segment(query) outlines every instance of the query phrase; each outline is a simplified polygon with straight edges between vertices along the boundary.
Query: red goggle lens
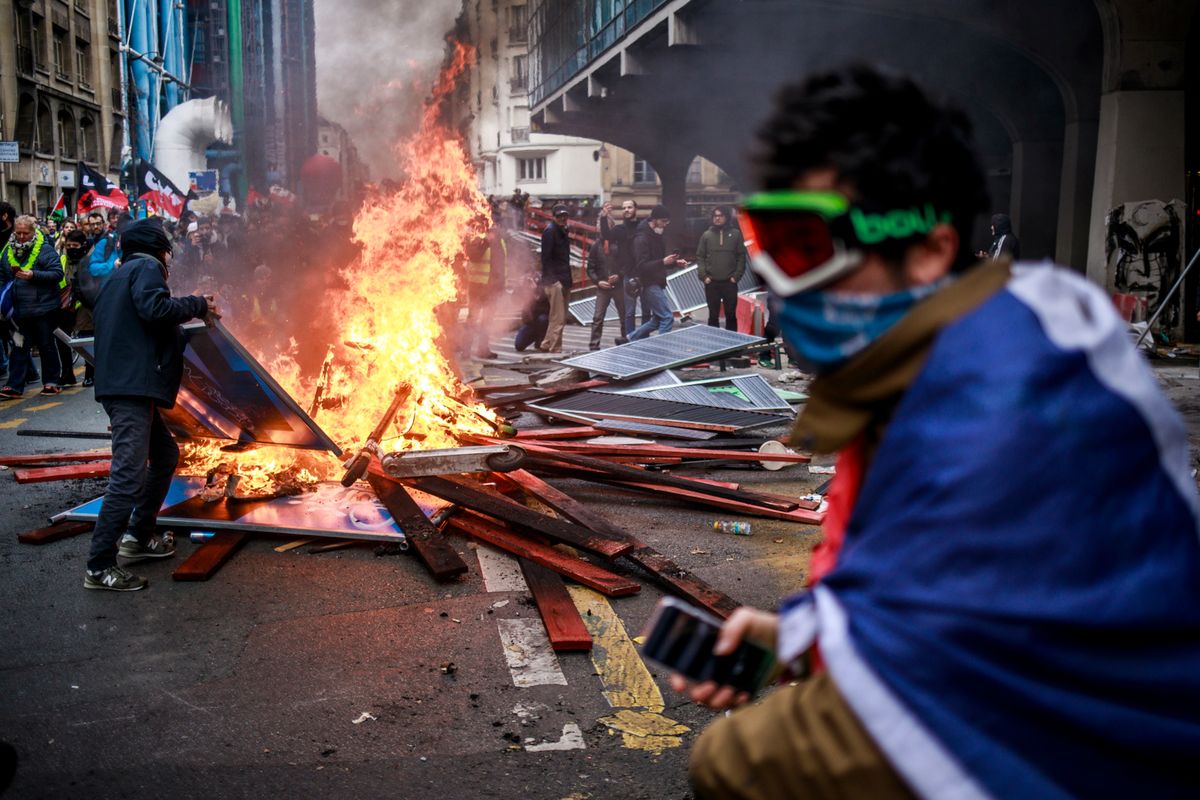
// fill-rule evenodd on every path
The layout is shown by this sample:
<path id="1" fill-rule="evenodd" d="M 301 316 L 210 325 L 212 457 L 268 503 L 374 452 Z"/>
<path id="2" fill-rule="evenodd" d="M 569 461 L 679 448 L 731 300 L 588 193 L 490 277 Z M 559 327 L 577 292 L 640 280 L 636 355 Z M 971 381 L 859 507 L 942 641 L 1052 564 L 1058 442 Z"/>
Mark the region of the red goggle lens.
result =
<path id="1" fill-rule="evenodd" d="M 740 215 L 746 229 L 744 233 L 748 239 L 753 239 L 755 248 L 768 254 L 781 271 L 790 278 L 796 278 L 830 261 L 835 255 L 834 241 L 828 224 L 820 215 L 812 213 L 789 211 L 785 212 L 744 212 Z"/>

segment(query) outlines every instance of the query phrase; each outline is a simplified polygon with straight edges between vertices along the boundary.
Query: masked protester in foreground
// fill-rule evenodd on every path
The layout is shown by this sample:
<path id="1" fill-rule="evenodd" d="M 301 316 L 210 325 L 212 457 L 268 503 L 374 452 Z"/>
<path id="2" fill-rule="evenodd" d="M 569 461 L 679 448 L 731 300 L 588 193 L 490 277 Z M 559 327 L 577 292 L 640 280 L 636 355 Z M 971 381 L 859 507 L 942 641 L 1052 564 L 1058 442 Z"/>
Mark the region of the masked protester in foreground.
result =
<path id="1" fill-rule="evenodd" d="M 214 319 L 218 314 L 210 298 L 195 296 L 171 297 L 167 282 L 172 250 L 171 242 L 155 218 L 131 223 L 121 234 L 122 265 L 104 281 L 94 309 L 96 373 L 94 393 L 110 418 L 112 433 L 112 466 L 108 486 L 93 534 L 83 588 L 131 592 L 144 588 L 148 582 L 117 564 L 118 555 L 128 563 L 174 556 L 174 548 L 156 533 L 156 516 L 166 495 L 178 461 L 179 451 L 158 410 L 173 408 L 181 381 L 186 337 L 179 325 L 195 318 Z"/>
<path id="2" fill-rule="evenodd" d="M 1200 520 L 1183 425 L 1135 350 L 1105 293 L 1073 273 L 1045 265 L 973 260 L 961 245 L 985 204 L 984 183 L 965 116 L 931 100 L 911 81 L 862 67 L 819 76 L 784 91 L 761 134 L 763 191 L 746 199 L 743 216 L 754 266 L 784 300 L 780 327 L 817 375 L 792 443 L 839 457 L 821 544 L 812 561 L 809 590 L 785 599 L 777 613 L 741 608 L 724 624 L 716 649 L 727 652 L 745 637 L 770 645 L 798 680 L 708 727 L 692 752 L 691 777 L 699 798 L 866 797 L 1183 797 L 1197 794 L 1196 752 L 1200 752 Z M 742 705 L 748 698 L 711 682 L 690 686 L 674 675 L 672 685 L 714 708 Z"/>

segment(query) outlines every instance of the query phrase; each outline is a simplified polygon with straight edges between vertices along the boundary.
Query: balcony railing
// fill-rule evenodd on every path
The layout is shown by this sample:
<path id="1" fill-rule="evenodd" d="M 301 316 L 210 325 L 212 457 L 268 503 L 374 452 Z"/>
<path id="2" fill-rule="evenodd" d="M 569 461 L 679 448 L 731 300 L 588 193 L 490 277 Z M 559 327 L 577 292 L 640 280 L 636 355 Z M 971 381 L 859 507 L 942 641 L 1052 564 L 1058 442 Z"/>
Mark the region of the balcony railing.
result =
<path id="1" fill-rule="evenodd" d="M 68 83 L 72 82 L 72 79 L 70 73 L 59 67 L 56 67 L 55 72 L 57 78 L 61 81 Z"/>
<path id="2" fill-rule="evenodd" d="M 517 44 L 526 43 L 528 40 L 528 35 L 526 27 L 522 26 L 514 26 L 509 28 L 508 38 L 510 43 Z"/>
<path id="3" fill-rule="evenodd" d="M 526 91 L 528 87 L 528 83 L 527 76 L 523 75 L 511 77 L 509 83 L 510 91 Z"/>
<path id="4" fill-rule="evenodd" d="M 511 129 L 511 139 L 514 144 L 522 144 L 530 142 L 530 127 L 515 127 Z"/>

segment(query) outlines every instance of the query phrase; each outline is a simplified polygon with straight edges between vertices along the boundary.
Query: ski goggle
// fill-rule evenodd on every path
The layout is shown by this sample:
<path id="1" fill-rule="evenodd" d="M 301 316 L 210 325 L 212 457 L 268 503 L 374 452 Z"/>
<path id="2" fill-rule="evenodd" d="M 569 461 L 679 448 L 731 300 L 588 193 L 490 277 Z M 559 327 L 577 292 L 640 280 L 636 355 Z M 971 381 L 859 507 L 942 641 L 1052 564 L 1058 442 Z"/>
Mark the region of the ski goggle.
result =
<path id="1" fill-rule="evenodd" d="M 950 215 L 937 213 L 932 205 L 874 213 L 854 205 L 842 194 L 830 191 L 781 190 L 758 193 L 747 197 L 740 208 L 739 220 L 745 237 L 753 268 L 777 295 L 786 296 L 819 288 L 848 274 L 861 265 L 866 249 L 887 240 L 904 240 L 927 235 L 934 225 L 950 221 Z"/>

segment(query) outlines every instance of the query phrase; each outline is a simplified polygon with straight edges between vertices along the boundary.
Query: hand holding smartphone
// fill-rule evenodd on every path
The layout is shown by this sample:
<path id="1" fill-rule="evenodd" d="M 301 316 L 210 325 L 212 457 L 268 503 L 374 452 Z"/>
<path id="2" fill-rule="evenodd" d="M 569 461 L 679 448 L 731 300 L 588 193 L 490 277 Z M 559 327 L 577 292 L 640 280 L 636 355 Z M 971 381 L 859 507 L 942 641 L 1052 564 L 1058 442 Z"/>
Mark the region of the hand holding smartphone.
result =
<path id="1" fill-rule="evenodd" d="M 744 638 L 731 654 L 718 656 L 713 653 L 722 623 L 718 618 L 675 598 L 663 598 L 648 624 L 641 650 L 643 657 L 699 683 L 710 681 L 753 695 L 763 687 L 771 674 L 775 662 L 774 655 L 768 648 Z"/>

